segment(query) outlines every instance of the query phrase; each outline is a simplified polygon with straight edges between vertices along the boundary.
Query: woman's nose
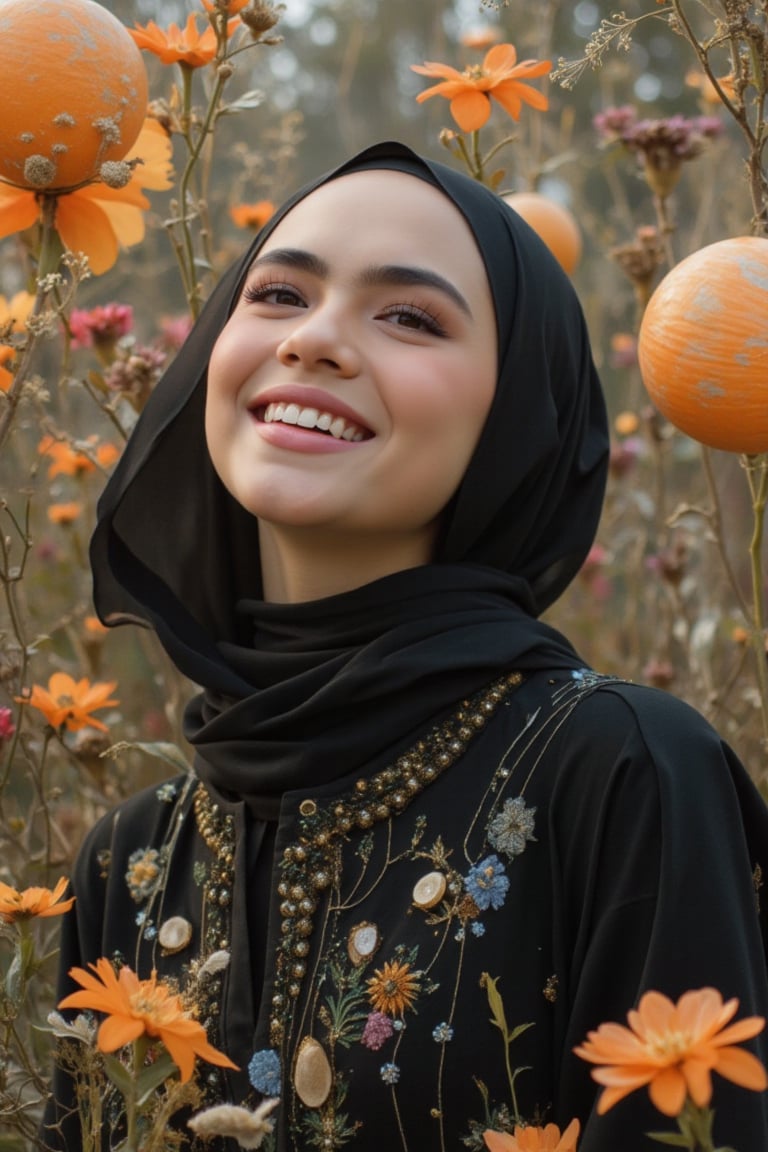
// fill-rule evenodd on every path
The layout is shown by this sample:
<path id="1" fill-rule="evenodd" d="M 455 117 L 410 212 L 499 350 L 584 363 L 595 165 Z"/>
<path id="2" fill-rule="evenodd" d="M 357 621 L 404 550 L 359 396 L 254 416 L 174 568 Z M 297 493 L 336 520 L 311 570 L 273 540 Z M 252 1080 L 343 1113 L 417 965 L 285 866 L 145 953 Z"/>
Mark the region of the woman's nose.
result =
<path id="1" fill-rule="evenodd" d="M 297 317 L 291 331 L 277 348 L 277 359 L 286 366 L 302 366 L 308 369 L 326 371 L 347 378 L 355 376 L 359 369 L 359 355 L 342 322 L 341 317 L 330 309 L 317 308 L 306 315 Z"/>

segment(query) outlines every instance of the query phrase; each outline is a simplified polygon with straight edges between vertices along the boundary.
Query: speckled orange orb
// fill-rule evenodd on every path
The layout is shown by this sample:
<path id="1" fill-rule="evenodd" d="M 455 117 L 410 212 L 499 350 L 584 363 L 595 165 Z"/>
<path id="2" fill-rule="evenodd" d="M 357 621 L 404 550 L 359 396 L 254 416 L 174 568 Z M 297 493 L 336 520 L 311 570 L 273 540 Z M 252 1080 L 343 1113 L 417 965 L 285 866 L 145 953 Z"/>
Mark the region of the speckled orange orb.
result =
<path id="1" fill-rule="evenodd" d="M 638 360 L 643 381 L 655 405 L 672 424 L 694 439 L 710 447 L 746 454 L 768 452 L 768 238 L 738 237 L 717 242 L 699 250 L 676 265 L 658 285 L 646 309 L 638 338 Z"/>
<path id="2" fill-rule="evenodd" d="M 537 192 L 521 192 L 506 194 L 503 198 L 529 225 L 540 237 L 553 253 L 565 271 L 570 275 L 574 272 L 580 260 L 582 249 L 581 232 L 573 216 L 567 208 Z"/>
<path id="3" fill-rule="evenodd" d="M 50 191 L 71 187 L 97 177 L 102 162 L 121 160 L 134 144 L 145 118 L 148 99 L 147 77 L 141 54 L 125 27 L 104 7 L 90 0 L 0 0 L 0 74 L 3 91 L 3 113 L 0 119 L 0 178 L 24 187 Z"/>

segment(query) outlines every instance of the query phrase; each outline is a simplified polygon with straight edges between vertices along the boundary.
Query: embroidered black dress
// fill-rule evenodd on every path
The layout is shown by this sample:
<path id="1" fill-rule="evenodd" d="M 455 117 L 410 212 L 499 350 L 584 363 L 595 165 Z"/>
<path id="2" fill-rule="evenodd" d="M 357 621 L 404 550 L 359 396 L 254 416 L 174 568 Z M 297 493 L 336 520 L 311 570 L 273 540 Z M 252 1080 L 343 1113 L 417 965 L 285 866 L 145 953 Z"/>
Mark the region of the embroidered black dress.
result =
<path id="1" fill-rule="evenodd" d="M 92 551 L 97 611 L 108 624 L 135 619 L 154 627 L 173 661 L 203 690 L 186 711 L 186 734 L 196 753 L 194 773 L 132 798 L 99 824 L 83 848 L 74 879 L 77 901 L 63 928 L 62 994 L 72 989 L 67 970 L 105 956 L 194 983 L 196 1001 L 212 1040 L 241 1067 L 235 1075 L 200 1064 L 210 1102 L 279 1096 L 275 1133 L 263 1148 L 433 1152 L 483 1147 L 482 1129 L 525 1121 L 583 1122 L 580 1152 L 641 1152 L 647 1131 L 665 1126 L 640 1091 L 600 1118 L 593 1113 L 598 1090 L 572 1048 L 604 1021 L 621 1021 L 648 988 L 671 996 L 708 985 L 740 1000 L 739 1014 L 768 1014 L 768 987 L 759 898 L 768 840 L 766 808 L 738 761 L 700 717 L 665 694 L 597 677 L 538 616 L 566 588 L 591 546 L 600 511 L 608 458 L 605 412 L 579 304 L 566 277 L 538 239 L 498 197 L 463 176 L 390 143 L 369 149 L 326 179 L 369 167 L 401 170 L 444 191 L 469 222 L 487 269 L 497 316 L 499 378 L 491 412 L 467 472 L 444 516 L 434 562 L 318 603 L 279 606 L 261 601 L 257 524 L 222 488 L 206 454 L 202 416 L 208 358 L 254 253 L 275 220 L 216 289 L 187 343 L 154 394 L 102 499 Z M 716 1082 L 716 1139 L 745 1152 L 768 1149 L 767 1097 Z M 51 1147 L 78 1148 L 73 1125 L 50 1129 Z M 72 1103 L 59 1078 L 60 1116 Z M 512 1043 L 498 1027 L 500 997 Z"/>

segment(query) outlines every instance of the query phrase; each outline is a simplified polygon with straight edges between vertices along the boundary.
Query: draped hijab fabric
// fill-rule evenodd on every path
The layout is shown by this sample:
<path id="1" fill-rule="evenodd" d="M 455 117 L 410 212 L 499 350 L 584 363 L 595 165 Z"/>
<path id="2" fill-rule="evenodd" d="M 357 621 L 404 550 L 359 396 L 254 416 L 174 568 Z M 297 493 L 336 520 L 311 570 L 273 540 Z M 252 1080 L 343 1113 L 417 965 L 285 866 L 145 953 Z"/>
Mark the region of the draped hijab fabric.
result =
<path id="1" fill-rule="evenodd" d="M 581 309 L 570 281 L 539 238 L 498 196 L 459 172 L 420 157 L 400 143 L 374 145 L 293 196 L 221 279 L 182 349 L 156 388 L 101 499 L 91 551 L 96 609 L 107 625 L 135 620 L 154 628 L 175 665 L 203 690 L 188 706 L 185 733 L 200 754 L 198 772 L 220 790 L 246 798 L 257 813 L 273 815 L 284 790 L 341 777 L 403 742 L 463 697 L 510 669 L 577 668 L 583 663 L 563 638 L 536 618 L 570 583 L 592 544 L 604 496 L 608 443 L 605 409 Z M 460 486 L 445 512 L 433 562 L 321 601 L 299 604 L 269 604 L 262 599 L 257 520 L 230 496 L 213 470 L 205 442 L 204 417 L 207 364 L 213 347 L 236 302 L 248 267 L 269 233 L 293 206 L 319 186 L 344 174 L 371 169 L 396 170 L 428 182 L 447 196 L 467 220 L 482 256 L 492 292 L 498 331 L 498 381 L 489 416 Z"/>

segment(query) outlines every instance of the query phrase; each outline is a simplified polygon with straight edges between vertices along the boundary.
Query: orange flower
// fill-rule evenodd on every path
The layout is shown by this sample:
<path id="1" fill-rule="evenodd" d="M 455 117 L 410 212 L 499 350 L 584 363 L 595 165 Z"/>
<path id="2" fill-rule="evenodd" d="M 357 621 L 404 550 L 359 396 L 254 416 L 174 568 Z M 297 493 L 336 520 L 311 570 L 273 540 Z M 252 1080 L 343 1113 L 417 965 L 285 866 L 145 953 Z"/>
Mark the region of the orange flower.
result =
<path id="1" fill-rule="evenodd" d="M 226 4 L 226 14 L 231 16 L 236 14 L 246 7 L 250 0 L 229 0 Z M 203 5 L 208 12 L 212 13 L 217 10 L 217 5 L 211 0 L 202 0 Z"/>
<path id="2" fill-rule="evenodd" d="M 97 709 L 117 705 L 120 701 L 109 698 L 116 687 L 116 682 L 97 682 L 92 684 L 86 677 L 77 682 L 67 674 L 57 671 L 50 677 L 47 690 L 38 685 L 34 685 L 29 695 L 15 698 L 17 703 L 28 704 L 40 711 L 53 728 L 58 729 L 64 725 L 68 731 L 77 731 L 85 727 L 92 727 L 108 732 L 107 726 L 90 714 Z"/>
<path id="3" fill-rule="evenodd" d="M 129 967 L 123 966 L 117 975 L 107 959 L 102 958 L 89 965 L 96 976 L 81 968 L 71 968 L 69 974 L 84 989 L 68 995 L 59 1003 L 58 1008 L 79 1008 L 103 1013 L 107 1016 L 100 1025 L 97 1037 L 97 1046 L 101 1052 L 111 1053 L 143 1036 L 161 1040 L 179 1069 L 183 1083 L 192 1077 L 195 1056 L 222 1067 L 237 1069 L 236 1065 L 207 1041 L 205 1029 L 185 1011 L 179 996 L 171 991 L 162 981 L 158 982 L 156 972 L 147 980 L 140 980 Z"/>
<path id="4" fill-rule="evenodd" d="M 12 331 L 17 332 L 23 330 L 34 306 L 35 296 L 27 291 L 20 291 L 14 295 L 10 301 L 3 295 L 0 295 L 0 327 L 10 326 Z"/>
<path id="5" fill-rule="evenodd" d="M 49 466 L 48 471 L 49 479 L 57 475 L 76 476 L 95 471 L 95 466 L 92 460 L 85 454 L 77 451 L 64 441 L 57 441 L 51 436 L 46 436 L 39 442 L 37 450 L 39 454 L 49 456 L 52 462 Z"/>
<path id="6" fill-rule="evenodd" d="M 254 203 L 234 205 L 229 209 L 230 216 L 237 227 L 248 228 L 258 231 L 274 214 L 275 206 L 273 202 L 268 200 L 262 200 Z"/>
<path id="7" fill-rule="evenodd" d="M 124 188 L 113 188 L 101 182 L 95 182 L 57 197 L 56 228 L 63 243 L 71 252 L 83 252 L 88 258 L 91 271 L 97 275 L 104 273 L 116 263 L 120 245 L 129 247 L 143 240 L 145 229 L 143 211 L 151 206 L 141 189 L 165 190 L 171 187 L 170 174 L 171 144 L 159 122 L 148 118 L 134 146 L 124 160 L 141 159 Z M 36 192 L 0 183 L 0 239 L 33 226 L 39 219 L 40 209 Z"/>
<path id="8" fill-rule="evenodd" d="M 516 1126 L 513 1135 L 488 1130 L 484 1134 L 485 1143 L 490 1152 L 576 1152 L 578 1136 L 580 1131 L 579 1119 L 574 1119 L 562 1133 L 557 1125 L 550 1123 L 544 1127 L 528 1126 L 524 1127 Z"/>
<path id="9" fill-rule="evenodd" d="M 419 991 L 419 975 L 411 971 L 409 963 L 385 962 L 382 969 L 377 969 L 368 981 L 368 990 L 369 998 L 374 1010 L 387 1015 L 402 1016 L 406 1010 L 411 1008 L 414 1000 Z"/>
<path id="10" fill-rule="evenodd" d="M 47 515 L 50 522 L 54 524 L 64 525 L 68 525 L 74 522 L 83 512 L 83 505 L 79 502 L 75 501 L 50 504 L 47 510 Z"/>
<path id="11" fill-rule="evenodd" d="M 190 13 L 183 31 L 177 24 L 173 23 L 164 31 L 151 19 L 146 26 L 137 25 L 129 31 L 138 47 L 153 53 L 165 64 L 178 63 L 188 68 L 195 69 L 211 63 L 217 53 L 217 40 L 214 28 L 209 24 L 202 34 L 198 31 L 196 14 Z M 227 33 L 228 37 L 240 22 L 237 17 L 228 22 Z"/>
<path id="12" fill-rule="evenodd" d="M 720 95 L 712 82 L 706 74 L 694 69 L 687 72 L 685 76 L 685 83 L 689 86 L 698 89 L 703 103 L 710 106 L 718 106 L 721 102 Z M 732 102 L 736 96 L 734 77 L 732 73 L 716 78 L 721 89 Z"/>
<path id="13" fill-rule="evenodd" d="M 0 392 L 6 392 L 9 390 L 14 378 L 13 374 L 9 369 L 5 367 L 5 364 L 14 359 L 16 353 L 15 350 L 7 345 L 0 345 Z"/>
<path id="14" fill-rule="evenodd" d="M 62 902 L 61 898 L 68 884 L 67 877 L 61 877 L 53 890 L 40 887 L 31 887 L 20 891 L 0 881 L 0 921 L 9 924 L 34 917 L 41 918 L 56 916 L 64 913 L 72 907 L 75 898 L 71 897 Z"/>
<path id="15" fill-rule="evenodd" d="M 421 66 L 411 66 L 417 73 L 433 78 L 442 78 L 442 82 L 419 94 L 416 98 L 419 103 L 439 94 L 450 101 L 450 113 L 463 132 L 478 131 L 487 121 L 491 112 L 490 96 L 494 98 L 514 120 L 518 121 L 523 101 L 536 109 L 547 110 L 548 101 L 545 95 L 523 83 L 524 79 L 542 76 L 551 68 L 551 61 L 526 60 L 518 64 L 516 50 L 513 44 L 500 44 L 493 47 L 486 53 L 482 65 L 470 67 L 461 72 L 445 64 L 428 62 Z"/>
<path id="16" fill-rule="evenodd" d="M 748 1017 L 726 1028 L 738 1007 L 738 1000 L 732 999 L 723 1004 L 722 995 L 712 987 L 685 993 L 676 1004 L 658 992 L 648 992 L 641 998 L 638 1008 L 628 1014 L 629 1028 L 613 1023 L 603 1024 L 574 1052 L 585 1060 L 603 1066 L 592 1070 L 593 1079 L 605 1086 L 596 1110 L 602 1114 L 635 1089 L 648 1085 L 651 1099 L 657 1109 L 668 1116 L 679 1116 L 688 1095 L 699 1109 L 708 1106 L 712 1095 L 711 1072 L 715 1071 L 742 1087 L 760 1091 L 768 1087 L 768 1077 L 762 1064 L 753 1054 L 732 1045 L 755 1036 L 763 1029 L 765 1021 L 760 1017 Z"/>
<path id="17" fill-rule="evenodd" d="M 460 36 L 460 42 L 463 47 L 476 50 L 487 50 L 500 39 L 500 29 L 492 25 L 479 25 L 467 29 Z"/>

